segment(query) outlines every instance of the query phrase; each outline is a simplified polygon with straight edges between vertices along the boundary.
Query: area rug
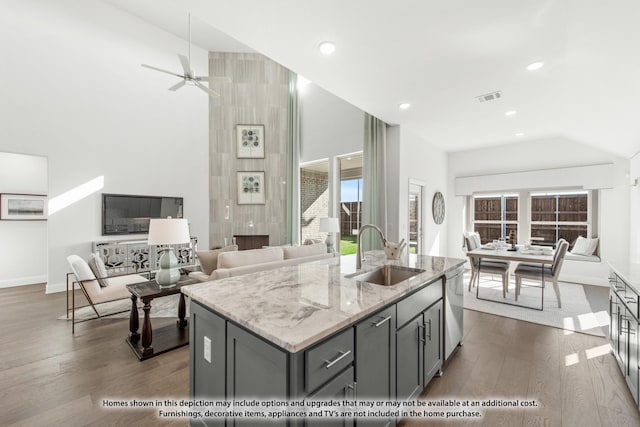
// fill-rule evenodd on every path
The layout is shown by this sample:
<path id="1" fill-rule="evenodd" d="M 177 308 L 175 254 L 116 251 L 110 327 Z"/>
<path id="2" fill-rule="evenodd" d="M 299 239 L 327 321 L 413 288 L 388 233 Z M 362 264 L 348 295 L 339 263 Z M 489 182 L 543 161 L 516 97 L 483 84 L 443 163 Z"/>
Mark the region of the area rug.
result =
<path id="1" fill-rule="evenodd" d="M 479 294 L 481 298 L 485 298 L 492 301 L 483 300 L 476 297 L 476 287 L 468 291 L 470 276 L 467 272 L 464 277 L 465 283 L 464 308 L 477 311 L 550 326 L 566 330 L 584 333 L 599 336 L 605 336 L 609 323 L 609 314 L 605 311 L 593 312 L 581 284 L 559 282 L 562 304 L 562 308 L 558 308 L 556 297 L 551 283 L 546 284 L 544 291 L 544 311 L 500 303 L 496 301 L 504 301 L 515 304 L 539 309 L 541 305 L 541 290 L 539 283 L 524 281 L 518 301 L 515 301 L 515 284 L 511 281 L 507 298 L 502 298 L 502 282 L 500 276 L 481 275 Z"/>
<path id="2" fill-rule="evenodd" d="M 173 317 L 178 318 L 178 310 L 179 294 L 162 297 L 152 300 L 151 305 L 151 317 L 161 318 L 165 317 L 169 318 Z M 101 315 L 123 311 L 125 312 L 112 315 L 108 317 L 115 318 L 126 318 L 130 317 L 131 299 L 124 299 L 98 305 L 97 308 Z M 75 316 L 77 320 L 81 320 L 95 317 L 95 311 L 89 306 L 76 309 Z M 138 307 L 140 322 L 144 317 L 144 313 L 142 309 L 142 304 L 138 300 Z M 66 314 L 57 318 L 60 320 L 67 320 Z M 189 309 L 188 300 L 186 306 L 188 317 Z M 76 301 L 76 304 L 83 304 L 85 301 L 80 301 Z"/>

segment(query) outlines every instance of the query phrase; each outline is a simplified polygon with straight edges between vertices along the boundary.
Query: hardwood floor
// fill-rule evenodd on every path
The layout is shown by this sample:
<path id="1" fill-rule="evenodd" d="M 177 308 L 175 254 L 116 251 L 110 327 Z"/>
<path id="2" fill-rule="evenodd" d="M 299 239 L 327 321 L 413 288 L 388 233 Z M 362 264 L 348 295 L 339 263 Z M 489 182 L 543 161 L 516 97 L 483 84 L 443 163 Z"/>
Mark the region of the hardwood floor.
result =
<path id="1" fill-rule="evenodd" d="M 48 426 L 65 425 L 117 425 L 128 426 L 187 425 L 187 421 L 180 419 L 170 422 L 164 418 L 160 424 L 153 411 L 107 409 L 102 407 L 102 398 L 142 399 L 174 397 L 181 399 L 188 396 L 188 346 L 143 362 L 139 361 L 125 342 L 128 329 L 128 319 L 108 318 L 77 324 L 75 336 L 71 336 L 71 322 L 56 319 L 65 313 L 65 293 L 46 295 L 42 284 L 0 290 L 0 322 L 3 326 L 0 353 L 0 375 L 2 411 L 0 411 L 0 425 Z M 153 319 L 153 327 L 176 321 L 171 319 Z"/>
<path id="2" fill-rule="evenodd" d="M 530 426 L 640 426 L 640 415 L 614 358 L 610 353 L 607 339 L 492 315 L 465 310 L 464 324 L 465 328 L 464 343 L 445 368 L 443 376 L 432 381 L 420 398 L 432 400 L 446 399 L 469 400 L 504 399 L 536 400 L 539 406 L 535 409 L 488 409 L 482 418 L 455 421 L 407 420 L 402 427 L 413 427 L 431 425 Z"/>
<path id="3" fill-rule="evenodd" d="M 124 426 L 187 425 L 186 419 L 158 420 L 154 411 L 105 409 L 101 401 L 108 398 L 137 399 L 187 398 L 188 394 L 188 346 L 142 362 L 138 361 L 124 340 L 128 330 L 128 319 L 105 318 L 76 325 L 76 335 L 72 336 L 69 322 L 55 319 L 64 314 L 64 294 L 45 295 L 43 284 L 23 287 L 0 289 L 0 322 L 3 326 L 0 353 L 0 425 L 46 426 L 57 425 L 120 425 Z M 442 377 L 434 379 L 423 395 L 424 399 L 437 400 L 445 398 L 477 400 L 496 399 L 529 399 L 538 401 L 537 409 L 490 409 L 480 418 L 443 421 L 420 419 L 407 420 L 402 425 L 408 427 L 432 425 L 539 426 L 640 426 L 640 416 L 604 338 L 566 332 L 558 329 L 466 310 L 464 344 L 450 361 Z M 154 319 L 154 328 L 174 319 Z"/>

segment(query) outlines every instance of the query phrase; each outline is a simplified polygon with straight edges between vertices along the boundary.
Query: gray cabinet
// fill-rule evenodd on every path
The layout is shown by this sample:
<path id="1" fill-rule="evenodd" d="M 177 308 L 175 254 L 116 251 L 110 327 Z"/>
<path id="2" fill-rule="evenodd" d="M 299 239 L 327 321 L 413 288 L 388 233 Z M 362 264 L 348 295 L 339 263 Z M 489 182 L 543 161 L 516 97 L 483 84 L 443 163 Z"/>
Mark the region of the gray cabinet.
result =
<path id="1" fill-rule="evenodd" d="M 610 317 L 609 338 L 613 353 L 616 356 L 619 352 L 619 318 L 620 314 L 619 312 L 621 305 L 618 298 L 616 290 L 614 288 L 614 284 L 610 282 L 611 286 L 609 296 L 609 309 Z"/>
<path id="2" fill-rule="evenodd" d="M 279 399 L 286 399 L 288 395 L 288 388 L 287 353 L 258 338 L 233 324 L 227 323 L 227 367 L 226 372 L 227 400 L 241 399 L 250 396 L 262 396 Z M 227 419 L 227 426 L 241 426 L 276 425 L 287 426 L 286 420 L 275 421 L 271 422 L 252 419 L 238 419 Z"/>
<path id="3" fill-rule="evenodd" d="M 631 393 L 637 405 L 639 401 L 639 340 L 638 336 L 639 324 L 639 314 L 638 309 L 640 297 L 636 290 L 615 274 L 611 274 L 609 281 L 610 285 L 609 307 L 610 311 L 610 332 L 609 336 L 611 347 Z"/>
<path id="4" fill-rule="evenodd" d="M 416 398 L 442 366 L 442 300 L 438 302 L 397 331 L 397 400 L 404 400 Z"/>
<path id="5" fill-rule="evenodd" d="M 335 335 L 310 349 L 305 351 L 305 389 L 308 393 L 312 393 L 321 385 L 325 383 L 344 369 L 352 364 L 354 359 L 354 333 L 353 328 L 349 328 L 344 331 Z"/>
<path id="6" fill-rule="evenodd" d="M 317 400 L 336 400 L 340 401 L 345 400 L 354 401 L 356 398 L 356 385 L 354 381 L 354 369 L 352 365 L 350 367 L 316 391 L 310 398 Z M 305 420 L 304 426 L 308 427 L 322 426 L 345 427 L 354 426 L 354 419 L 350 418 L 342 419 L 317 419 Z"/>
<path id="7" fill-rule="evenodd" d="M 442 301 L 439 301 L 424 313 L 424 326 L 423 330 L 424 336 L 424 385 L 426 386 L 429 382 L 439 371 L 442 366 L 442 338 L 441 334 L 442 328 Z"/>
<path id="8" fill-rule="evenodd" d="M 198 304 L 192 303 L 190 307 L 190 343 L 189 347 L 190 355 L 190 395 L 191 399 L 202 398 L 214 400 L 223 400 L 226 396 L 226 389 L 225 385 L 226 375 L 226 321 Z M 224 426 L 225 419 L 208 419 L 204 422 L 210 426 Z"/>
<path id="9" fill-rule="evenodd" d="M 398 329 L 396 335 L 396 400 L 403 400 L 416 398 L 431 379 L 440 369 L 442 365 L 443 345 L 442 314 L 443 282 L 441 278 L 430 285 L 414 293 L 397 304 L 397 320 Z"/>
<path id="10" fill-rule="evenodd" d="M 396 371 L 397 393 L 397 400 L 405 400 L 416 397 L 424 387 L 423 372 L 423 356 L 424 346 L 422 341 L 423 333 L 423 315 L 420 314 L 398 330 L 396 336 L 396 344 L 397 342 L 396 354 L 397 366 Z"/>
<path id="11" fill-rule="evenodd" d="M 396 382 L 395 378 L 396 354 L 396 306 L 394 305 L 357 324 L 355 328 L 356 352 L 355 364 L 356 368 L 357 396 L 360 399 L 393 400 L 396 394 L 395 390 Z M 394 424 L 388 419 L 364 419 L 356 421 L 358 426 L 379 426 L 383 427 Z"/>

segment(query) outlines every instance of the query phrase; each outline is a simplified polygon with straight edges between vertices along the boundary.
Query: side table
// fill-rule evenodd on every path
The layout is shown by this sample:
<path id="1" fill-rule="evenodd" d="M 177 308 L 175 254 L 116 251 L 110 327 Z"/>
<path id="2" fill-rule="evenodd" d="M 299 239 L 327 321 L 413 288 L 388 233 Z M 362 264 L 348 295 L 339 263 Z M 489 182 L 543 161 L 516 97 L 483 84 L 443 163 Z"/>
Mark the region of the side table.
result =
<path id="1" fill-rule="evenodd" d="M 188 322 L 186 315 L 185 295 L 181 291 L 181 287 L 198 283 L 197 280 L 185 278 L 169 288 L 162 288 L 153 280 L 126 286 L 131 294 L 131 308 L 129 326 L 129 334 L 126 341 L 139 359 L 142 361 L 168 351 L 189 344 Z M 153 331 L 150 317 L 151 303 L 153 299 L 180 293 L 178 312 L 178 320 L 175 325 L 168 325 Z M 141 335 L 138 331 L 139 327 L 139 319 L 137 305 L 138 298 L 143 302 L 144 318 Z"/>

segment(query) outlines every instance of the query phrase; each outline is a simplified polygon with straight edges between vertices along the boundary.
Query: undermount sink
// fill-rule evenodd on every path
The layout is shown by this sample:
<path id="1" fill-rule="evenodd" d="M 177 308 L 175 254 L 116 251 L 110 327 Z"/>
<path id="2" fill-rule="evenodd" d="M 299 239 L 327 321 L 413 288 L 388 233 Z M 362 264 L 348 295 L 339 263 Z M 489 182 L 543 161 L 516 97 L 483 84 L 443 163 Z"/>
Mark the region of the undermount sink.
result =
<path id="1" fill-rule="evenodd" d="M 348 276 L 347 277 L 355 280 L 370 283 L 387 286 L 391 286 L 403 281 L 407 280 L 419 274 L 424 272 L 424 270 L 393 265 L 385 265 L 374 270 L 363 273 L 356 274 Z"/>

